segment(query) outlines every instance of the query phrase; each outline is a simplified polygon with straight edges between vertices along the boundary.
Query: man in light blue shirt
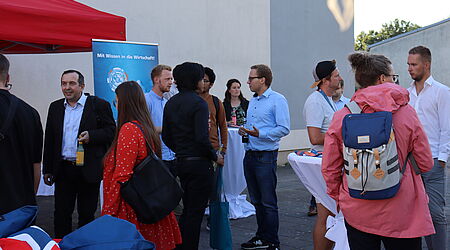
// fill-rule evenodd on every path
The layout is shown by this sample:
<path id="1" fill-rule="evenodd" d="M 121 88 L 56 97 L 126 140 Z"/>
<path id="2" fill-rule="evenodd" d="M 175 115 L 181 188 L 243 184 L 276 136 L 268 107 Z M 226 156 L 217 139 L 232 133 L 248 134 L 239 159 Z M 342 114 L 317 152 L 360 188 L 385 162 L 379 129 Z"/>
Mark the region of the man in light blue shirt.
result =
<path id="1" fill-rule="evenodd" d="M 244 172 L 250 197 L 252 202 L 256 209 L 256 213 L 258 228 L 255 236 L 246 243 L 241 244 L 242 249 L 279 249 L 280 241 L 279 243 L 278 232 L 279 223 L 276 191 L 277 175 L 276 177 L 277 159 L 280 139 L 290 133 L 290 121 L 288 104 L 285 97 L 271 89 L 272 75 L 271 69 L 265 65 L 260 64 L 252 66 L 249 75 L 247 82 L 251 91 L 255 93 L 253 97 L 250 101 L 247 113 L 247 121 L 244 127 L 239 128 L 240 135 L 249 135 L 249 142 L 245 145 L 246 152 L 244 160 Z"/>
<path id="2" fill-rule="evenodd" d="M 172 70 L 170 66 L 160 64 L 153 68 L 151 74 L 151 78 L 153 82 L 153 86 L 151 91 L 145 94 L 146 102 L 153 122 L 157 132 L 161 134 L 162 129 L 162 125 L 163 113 L 165 105 L 168 101 L 163 96 L 163 94 L 169 92 L 170 89 L 173 82 Z M 161 141 L 162 159 L 166 164 L 174 176 L 176 175 L 175 166 L 175 154 L 166 146 L 162 140 Z"/>
<path id="3" fill-rule="evenodd" d="M 344 89 L 344 82 L 343 80 L 339 82 L 339 88 L 335 90 L 334 95 L 333 93 L 332 98 L 336 108 L 336 111 L 341 109 L 344 108 L 345 105 L 350 102 L 350 99 L 346 97 L 343 95 Z"/>

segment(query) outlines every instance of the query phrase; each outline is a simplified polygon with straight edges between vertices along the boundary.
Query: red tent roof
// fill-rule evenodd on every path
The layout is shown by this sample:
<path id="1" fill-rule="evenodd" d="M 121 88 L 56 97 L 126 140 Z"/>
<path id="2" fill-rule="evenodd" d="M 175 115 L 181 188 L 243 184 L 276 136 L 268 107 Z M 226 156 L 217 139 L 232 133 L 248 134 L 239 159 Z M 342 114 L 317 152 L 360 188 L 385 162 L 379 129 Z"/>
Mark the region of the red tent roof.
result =
<path id="1" fill-rule="evenodd" d="M 126 40 L 125 27 L 125 18 L 100 11 L 72 0 L 13 0 L 9 1 L 0 1 L 0 53 L 48 53 L 71 52 L 92 51 L 91 39 Z"/>

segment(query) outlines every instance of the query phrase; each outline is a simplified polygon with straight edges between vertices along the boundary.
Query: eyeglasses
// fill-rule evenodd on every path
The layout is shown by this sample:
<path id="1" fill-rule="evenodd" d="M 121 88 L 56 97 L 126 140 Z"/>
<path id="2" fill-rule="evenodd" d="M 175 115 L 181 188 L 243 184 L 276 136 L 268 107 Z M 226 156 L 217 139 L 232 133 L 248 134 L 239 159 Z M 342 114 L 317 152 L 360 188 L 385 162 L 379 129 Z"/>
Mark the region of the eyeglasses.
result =
<path id="1" fill-rule="evenodd" d="M 251 80 L 256 79 L 265 78 L 263 76 L 258 76 L 254 77 L 248 77 L 248 81 L 253 81 Z"/>
<path id="2" fill-rule="evenodd" d="M 399 79 L 399 75 L 398 74 L 394 74 L 392 75 L 388 75 L 386 76 L 391 76 L 393 80 L 394 83 L 398 84 L 399 82 L 398 83 Z"/>

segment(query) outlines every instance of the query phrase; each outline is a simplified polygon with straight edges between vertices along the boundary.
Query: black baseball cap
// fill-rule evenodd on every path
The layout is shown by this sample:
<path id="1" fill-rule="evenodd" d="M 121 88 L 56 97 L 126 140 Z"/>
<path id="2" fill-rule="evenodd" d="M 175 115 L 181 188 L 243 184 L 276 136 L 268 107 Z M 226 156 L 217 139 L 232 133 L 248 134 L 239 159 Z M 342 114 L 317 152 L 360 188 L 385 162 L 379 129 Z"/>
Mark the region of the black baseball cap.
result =
<path id="1" fill-rule="evenodd" d="M 330 75 L 336 68 L 336 61 L 334 60 L 330 60 L 332 61 L 322 61 L 318 63 L 313 71 L 313 75 L 315 82 L 309 87 L 312 88 L 313 88 L 319 85 L 321 80 L 326 77 Z"/>

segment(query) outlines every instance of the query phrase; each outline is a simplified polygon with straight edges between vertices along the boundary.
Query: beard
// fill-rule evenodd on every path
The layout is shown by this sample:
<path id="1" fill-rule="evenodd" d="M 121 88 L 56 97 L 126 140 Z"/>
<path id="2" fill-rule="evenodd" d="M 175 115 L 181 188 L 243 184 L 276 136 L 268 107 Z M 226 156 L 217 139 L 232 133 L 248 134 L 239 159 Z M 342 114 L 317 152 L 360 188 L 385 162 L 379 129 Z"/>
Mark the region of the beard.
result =
<path id="1" fill-rule="evenodd" d="M 416 75 L 413 77 L 412 78 L 413 80 L 418 81 L 419 81 L 419 82 L 423 80 L 424 74 L 422 74 L 418 75 L 420 74 Z"/>

